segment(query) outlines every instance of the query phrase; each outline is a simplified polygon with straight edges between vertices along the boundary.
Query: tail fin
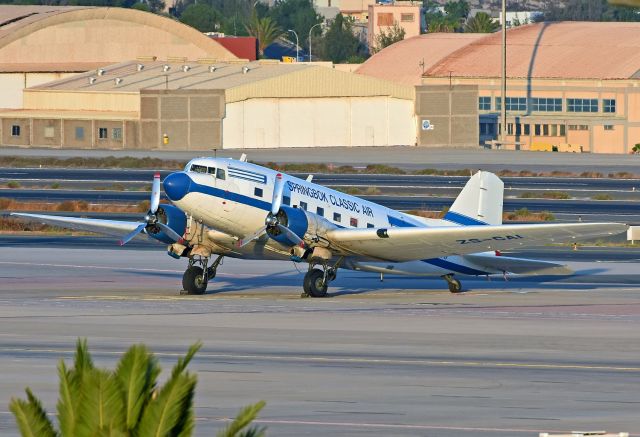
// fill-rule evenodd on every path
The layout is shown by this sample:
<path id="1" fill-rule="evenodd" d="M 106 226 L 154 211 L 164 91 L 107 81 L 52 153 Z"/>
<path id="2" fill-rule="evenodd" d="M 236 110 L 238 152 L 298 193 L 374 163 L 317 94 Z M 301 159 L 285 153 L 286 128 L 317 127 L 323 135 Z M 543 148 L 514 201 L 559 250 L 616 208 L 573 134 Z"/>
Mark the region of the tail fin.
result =
<path id="1" fill-rule="evenodd" d="M 494 174 L 489 172 L 479 171 L 472 176 L 454 202 L 450 209 L 443 219 L 463 225 L 502 225 L 504 183 Z"/>

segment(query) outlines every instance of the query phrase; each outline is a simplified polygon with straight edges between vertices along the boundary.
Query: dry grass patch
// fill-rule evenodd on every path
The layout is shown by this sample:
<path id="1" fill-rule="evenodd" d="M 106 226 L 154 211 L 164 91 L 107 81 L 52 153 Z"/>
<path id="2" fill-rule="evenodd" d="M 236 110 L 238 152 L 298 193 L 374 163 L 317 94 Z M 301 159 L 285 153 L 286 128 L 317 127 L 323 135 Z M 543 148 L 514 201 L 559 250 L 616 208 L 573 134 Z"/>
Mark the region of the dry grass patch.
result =
<path id="1" fill-rule="evenodd" d="M 111 212 L 118 213 L 129 213 L 146 212 L 149 207 L 149 201 L 143 201 L 136 204 L 96 204 L 83 201 L 65 201 L 57 203 L 39 202 L 27 202 L 6 198 L 0 198 L 0 211 L 22 211 L 45 212 L 57 211 L 64 212 L 86 212 L 107 213 Z"/>

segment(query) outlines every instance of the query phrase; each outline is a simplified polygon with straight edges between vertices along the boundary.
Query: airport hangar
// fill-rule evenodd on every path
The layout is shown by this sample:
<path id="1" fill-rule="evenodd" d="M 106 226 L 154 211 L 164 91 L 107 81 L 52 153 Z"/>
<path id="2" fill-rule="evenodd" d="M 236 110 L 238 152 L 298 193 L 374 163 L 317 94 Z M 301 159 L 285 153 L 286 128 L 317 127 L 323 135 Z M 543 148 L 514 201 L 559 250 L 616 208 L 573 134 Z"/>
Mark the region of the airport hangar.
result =
<path id="1" fill-rule="evenodd" d="M 227 60 L 237 57 L 217 42 L 189 26 L 162 16 L 132 9 L 58 6 L 26 6 L 0 5 L 0 108 L 22 109 L 22 93 L 23 89 L 116 63 L 134 59 L 206 59 Z"/>
<path id="2" fill-rule="evenodd" d="M 417 130 L 414 109 L 414 87 L 310 64 L 288 64 L 270 60 L 250 62 L 238 59 L 221 62 L 206 59 L 192 62 L 128 61 L 24 90 L 22 109 L 0 111 L 2 122 L 2 145 L 7 146 L 39 146 L 60 148 L 206 150 L 225 148 L 415 145 Z"/>
<path id="3" fill-rule="evenodd" d="M 610 22 L 558 22 L 533 24 L 509 29 L 507 33 L 507 132 L 505 148 L 527 150 L 536 148 L 549 150 L 552 146 L 595 153 L 629 153 L 635 144 L 640 143 L 640 23 Z M 492 34 L 428 34 L 408 39 L 386 48 L 372 57 L 357 69 L 356 73 L 416 86 L 416 114 L 418 121 L 429 120 L 430 129 L 419 129 L 418 146 L 463 146 L 470 133 L 463 120 L 475 117 L 476 143 L 497 139 L 500 130 L 501 78 L 501 37 L 499 32 Z M 475 108 L 468 107 L 469 93 L 474 94 Z"/>

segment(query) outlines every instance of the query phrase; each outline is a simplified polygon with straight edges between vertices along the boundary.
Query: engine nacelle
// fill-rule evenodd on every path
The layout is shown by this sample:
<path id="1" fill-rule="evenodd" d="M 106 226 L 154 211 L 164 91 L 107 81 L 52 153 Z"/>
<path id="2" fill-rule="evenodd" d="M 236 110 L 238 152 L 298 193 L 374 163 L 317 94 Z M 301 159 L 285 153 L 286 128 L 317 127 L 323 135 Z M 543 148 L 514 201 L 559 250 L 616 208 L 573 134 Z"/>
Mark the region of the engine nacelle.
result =
<path id="1" fill-rule="evenodd" d="M 176 232 L 177 234 L 182 235 L 185 233 L 187 222 L 187 218 L 184 212 L 175 206 L 167 204 L 161 204 L 156 213 L 158 221 L 166 225 Z M 151 224 L 144 229 L 148 235 L 166 244 L 172 244 L 176 242 L 175 240 L 167 235 L 158 227 Z"/>
<path id="2" fill-rule="evenodd" d="M 299 238 L 308 240 L 314 239 L 316 243 L 320 243 L 320 245 L 328 246 L 328 242 L 322 243 L 322 237 L 328 230 L 332 230 L 338 227 L 319 215 L 311 213 L 299 208 L 294 208 L 287 206 L 282 206 L 277 216 L 279 223 L 293 231 Z M 269 237 L 286 246 L 295 246 L 296 242 L 291 240 L 286 234 L 281 232 L 278 228 L 269 227 L 267 230 Z"/>

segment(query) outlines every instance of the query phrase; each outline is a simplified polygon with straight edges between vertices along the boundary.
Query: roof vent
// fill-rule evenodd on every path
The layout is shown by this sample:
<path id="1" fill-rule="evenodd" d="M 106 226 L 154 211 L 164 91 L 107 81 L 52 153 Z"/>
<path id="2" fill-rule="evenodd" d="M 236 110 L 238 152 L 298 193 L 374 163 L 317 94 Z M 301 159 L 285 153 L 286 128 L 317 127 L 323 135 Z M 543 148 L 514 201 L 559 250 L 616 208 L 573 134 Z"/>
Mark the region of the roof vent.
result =
<path id="1" fill-rule="evenodd" d="M 163 72 L 167 72 L 171 69 L 170 65 L 166 64 L 164 65 L 163 66 Z"/>
<path id="2" fill-rule="evenodd" d="M 210 66 L 209 68 L 209 72 L 214 73 L 216 71 L 216 67 L 214 66 Z"/>
<path id="3" fill-rule="evenodd" d="M 242 69 L 242 73 L 245 74 L 246 74 L 250 71 L 249 67 L 245 66 Z"/>
<path id="4" fill-rule="evenodd" d="M 119 77 L 115 78 L 115 84 L 118 85 L 121 83 L 122 83 L 123 79 Z"/>
<path id="5" fill-rule="evenodd" d="M 97 78 L 95 77 L 89 77 L 89 79 L 88 80 L 90 85 L 93 85 L 97 80 Z"/>
<path id="6" fill-rule="evenodd" d="M 97 72 L 98 76 L 103 76 L 106 72 L 106 70 L 105 70 L 101 68 L 102 69 L 98 69 Z"/>
<path id="7" fill-rule="evenodd" d="M 137 66 L 137 71 L 139 72 L 143 70 L 144 69 L 144 65 L 140 63 L 138 63 Z"/>
<path id="8" fill-rule="evenodd" d="M 182 70 L 183 72 L 187 72 L 192 68 L 188 65 L 184 65 L 182 66 Z"/>

